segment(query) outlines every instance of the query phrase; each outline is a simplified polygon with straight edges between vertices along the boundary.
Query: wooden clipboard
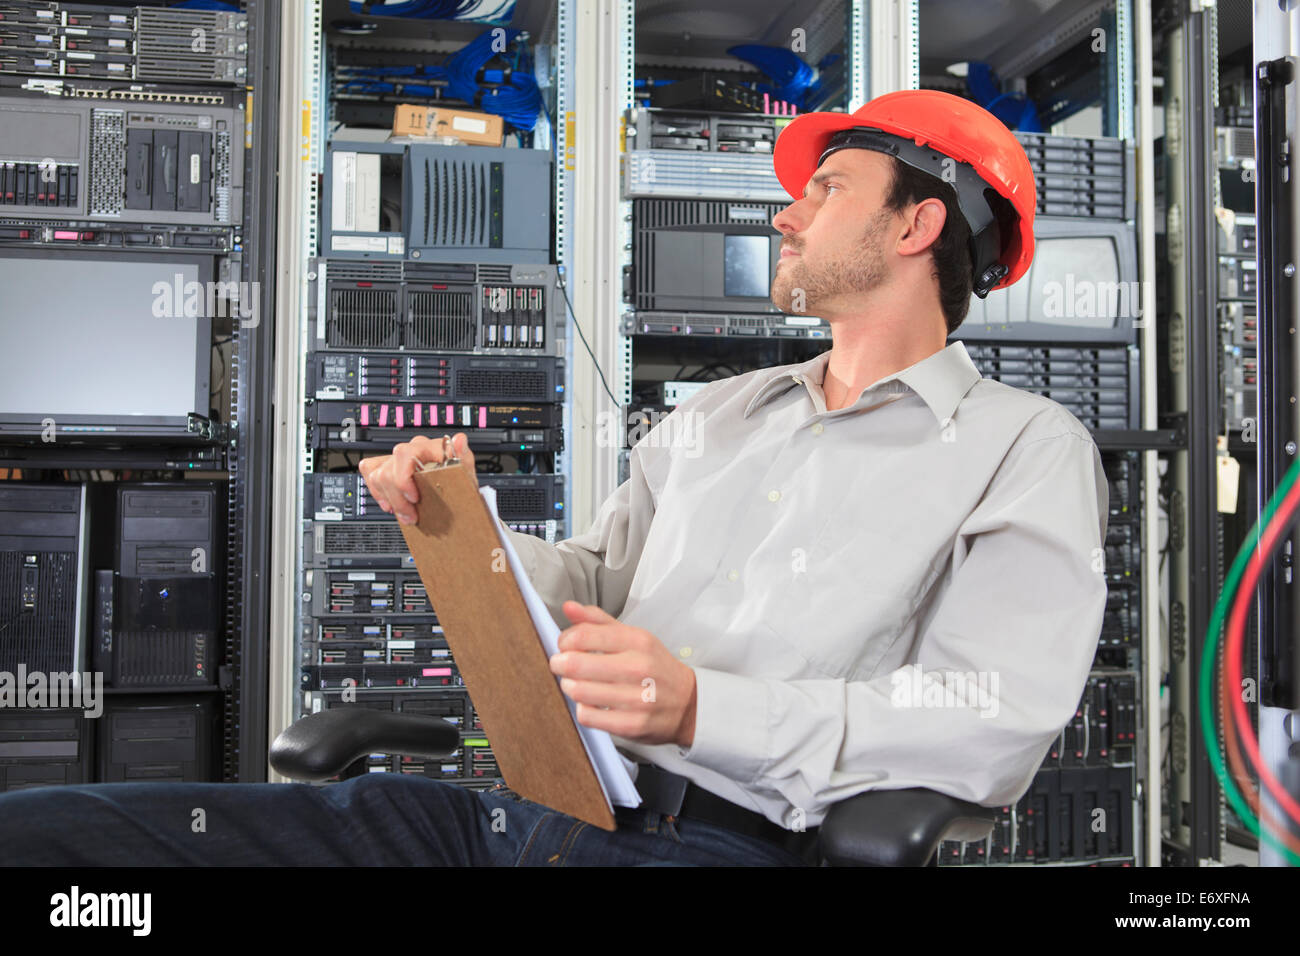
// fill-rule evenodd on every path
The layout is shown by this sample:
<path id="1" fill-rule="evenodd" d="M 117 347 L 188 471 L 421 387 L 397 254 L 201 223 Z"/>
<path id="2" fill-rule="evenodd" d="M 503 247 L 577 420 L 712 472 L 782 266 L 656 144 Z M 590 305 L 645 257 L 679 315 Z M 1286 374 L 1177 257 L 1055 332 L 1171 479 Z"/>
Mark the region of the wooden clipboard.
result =
<path id="1" fill-rule="evenodd" d="M 419 492 L 417 524 L 399 524 L 456 663 L 468 689 L 507 785 L 522 796 L 605 830 L 614 831 L 615 820 L 514 577 L 492 515 L 479 490 L 476 475 L 462 462 L 428 466 L 413 476 Z"/>

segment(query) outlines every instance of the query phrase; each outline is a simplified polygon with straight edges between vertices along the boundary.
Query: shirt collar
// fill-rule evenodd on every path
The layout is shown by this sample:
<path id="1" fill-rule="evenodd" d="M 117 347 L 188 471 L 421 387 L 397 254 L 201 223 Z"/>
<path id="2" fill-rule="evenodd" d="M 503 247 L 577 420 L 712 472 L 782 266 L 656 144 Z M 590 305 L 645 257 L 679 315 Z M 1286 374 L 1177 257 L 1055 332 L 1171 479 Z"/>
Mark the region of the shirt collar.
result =
<path id="1" fill-rule="evenodd" d="M 941 427 L 952 417 L 961 399 L 982 376 L 970 358 L 963 342 L 958 340 L 911 366 L 883 378 L 865 390 L 853 407 L 865 403 L 874 403 L 879 392 L 889 391 L 881 386 L 897 380 L 918 394 L 931 410 Z M 802 364 L 772 370 L 748 404 L 744 412 L 746 418 L 769 400 L 797 385 L 808 383 L 822 385 L 830 354 L 829 350 Z"/>

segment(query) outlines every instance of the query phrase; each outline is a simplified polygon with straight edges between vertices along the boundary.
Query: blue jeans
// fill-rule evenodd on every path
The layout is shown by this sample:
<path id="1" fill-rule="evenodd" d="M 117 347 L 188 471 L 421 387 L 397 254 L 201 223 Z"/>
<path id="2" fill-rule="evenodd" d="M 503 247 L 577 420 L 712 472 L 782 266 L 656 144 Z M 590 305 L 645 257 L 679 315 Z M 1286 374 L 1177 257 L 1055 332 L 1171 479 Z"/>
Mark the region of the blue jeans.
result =
<path id="1" fill-rule="evenodd" d="M 337 866 L 436 865 L 565 866 L 600 865 L 805 865 L 803 861 L 773 844 L 699 821 L 664 817 L 644 810 L 616 808 L 617 831 L 607 832 L 523 798 L 503 785 L 481 792 L 419 776 L 376 772 L 325 787 L 306 784 L 118 783 L 43 787 L 0 794 L 0 865 L 98 866 L 215 865 Z"/>

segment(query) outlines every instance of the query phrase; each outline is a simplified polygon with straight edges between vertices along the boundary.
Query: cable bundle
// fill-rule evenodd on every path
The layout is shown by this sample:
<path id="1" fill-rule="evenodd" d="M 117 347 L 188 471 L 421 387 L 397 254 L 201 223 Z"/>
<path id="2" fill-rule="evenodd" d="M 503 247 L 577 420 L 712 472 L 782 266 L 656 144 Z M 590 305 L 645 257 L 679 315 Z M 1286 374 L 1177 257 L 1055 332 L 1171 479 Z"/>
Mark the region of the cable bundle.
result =
<path id="1" fill-rule="evenodd" d="M 1010 129 L 1025 132 L 1043 132 L 1036 105 L 1023 93 L 1001 91 L 1001 82 L 988 64 L 971 60 L 967 65 L 967 88 L 977 104 L 992 113 Z"/>
<path id="2" fill-rule="evenodd" d="M 1261 756 L 1241 691 L 1246 623 L 1262 571 L 1287 538 L 1300 513 L 1300 459 L 1291 466 L 1238 553 L 1225 582 L 1208 627 L 1198 687 L 1200 726 L 1211 763 L 1227 798 L 1248 829 L 1282 853 L 1291 865 L 1300 865 L 1300 840 L 1290 828 L 1300 826 L 1300 802 L 1280 784 Z M 1233 775 L 1228 775 L 1220 742 L 1215 733 L 1212 691 L 1220 630 L 1224 628 L 1225 615 L 1228 619 L 1220 678 L 1219 698 L 1224 740 Z M 1243 750 L 1256 771 L 1260 782 L 1283 809 L 1289 820 L 1278 820 L 1267 808 L 1262 808 L 1250 776 L 1251 768 L 1243 758 Z"/>
<path id="3" fill-rule="evenodd" d="M 493 46 L 503 31 L 505 44 L 508 49 L 520 35 L 519 29 L 487 30 L 449 58 L 444 67 L 449 91 L 458 98 L 471 103 L 477 108 L 502 116 L 508 122 L 520 130 L 532 130 L 543 107 L 542 97 L 536 79 L 532 73 L 532 62 L 525 44 L 521 44 L 517 62 L 507 71 L 486 69 L 486 64 L 498 55 Z"/>
<path id="4" fill-rule="evenodd" d="M 339 88 L 347 92 L 415 96 L 433 99 L 451 98 L 472 104 L 474 108 L 499 115 L 514 128 L 525 131 L 532 130 L 543 107 L 541 92 L 532 71 L 532 60 L 525 43 L 519 43 L 513 61 L 493 48 L 495 44 L 509 50 L 521 35 L 520 30 L 495 28 L 483 33 L 454 54 L 443 65 L 340 68 L 345 78 Z M 487 64 L 500 55 L 508 61 L 505 68 L 488 68 Z"/>
<path id="5" fill-rule="evenodd" d="M 728 48 L 727 53 L 745 61 L 766 75 L 771 82 L 767 84 L 760 83 L 755 87 L 758 92 L 771 94 L 775 99 L 795 104 L 801 111 L 815 110 L 824 99 L 819 72 L 839 59 L 838 55 L 830 55 L 823 59 L 816 70 L 793 52 L 785 47 L 754 44 L 744 44 Z"/>

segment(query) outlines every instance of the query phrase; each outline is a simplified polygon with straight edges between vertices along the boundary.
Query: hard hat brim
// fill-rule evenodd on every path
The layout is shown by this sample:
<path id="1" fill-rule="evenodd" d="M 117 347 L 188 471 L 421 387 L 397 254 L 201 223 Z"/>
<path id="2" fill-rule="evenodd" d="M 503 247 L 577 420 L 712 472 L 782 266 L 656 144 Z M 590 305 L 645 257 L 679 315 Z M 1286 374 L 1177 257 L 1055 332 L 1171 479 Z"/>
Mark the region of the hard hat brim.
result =
<path id="1" fill-rule="evenodd" d="M 773 154 L 774 170 L 781 185 L 792 198 L 797 200 L 803 198 L 803 191 L 809 179 L 818 167 L 818 162 L 831 136 L 835 133 L 861 125 L 862 121 L 852 114 L 816 112 L 801 115 L 788 124 L 777 139 Z"/>

